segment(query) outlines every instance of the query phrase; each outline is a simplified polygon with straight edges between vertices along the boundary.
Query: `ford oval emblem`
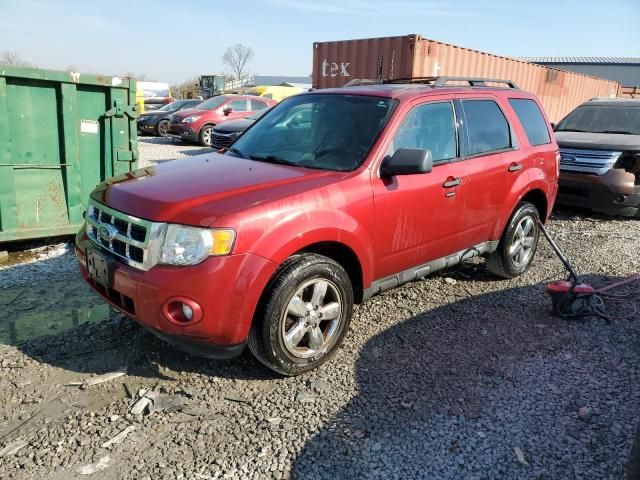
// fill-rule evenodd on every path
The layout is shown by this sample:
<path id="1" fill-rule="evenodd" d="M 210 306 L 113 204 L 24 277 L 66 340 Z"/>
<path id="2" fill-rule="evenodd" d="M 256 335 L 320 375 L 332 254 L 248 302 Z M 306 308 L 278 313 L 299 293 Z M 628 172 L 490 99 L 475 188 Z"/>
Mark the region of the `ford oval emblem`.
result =
<path id="1" fill-rule="evenodd" d="M 561 155 L 561 161 L 568 162 L 574 162 L 576 161 L 576 157 L 568 155 Z"/>
<path id="2" fill-rule="evenodd" d="M 117 228 L 111 224 L 101 223 L 97 231 L 98 235 L 105 241 L 110 242 L 114 240 L 118 232 Z"/>

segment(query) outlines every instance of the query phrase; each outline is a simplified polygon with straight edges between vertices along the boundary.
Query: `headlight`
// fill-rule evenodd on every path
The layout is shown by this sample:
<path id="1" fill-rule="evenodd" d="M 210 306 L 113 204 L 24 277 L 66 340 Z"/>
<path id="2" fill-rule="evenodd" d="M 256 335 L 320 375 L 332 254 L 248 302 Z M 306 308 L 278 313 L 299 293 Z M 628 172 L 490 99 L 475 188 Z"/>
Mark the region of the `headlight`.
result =
<path id="1" fill-rule="evenodd" d="M 192 115 L 194 116 L 190 116 L 183 119 L 181 123 L 192 123 L 201 117 L 199 116 L 201 115 Z"/>
<path id="2" fill-rule="evenodd" d="M 166 233 L 160 256 L 160 263 L 172 265 L 196 265 L 211 255 L 219 256 L 230 254 L 235 240 L 235 232 L 230 229 L 210 229 L 168 224 Z"/>

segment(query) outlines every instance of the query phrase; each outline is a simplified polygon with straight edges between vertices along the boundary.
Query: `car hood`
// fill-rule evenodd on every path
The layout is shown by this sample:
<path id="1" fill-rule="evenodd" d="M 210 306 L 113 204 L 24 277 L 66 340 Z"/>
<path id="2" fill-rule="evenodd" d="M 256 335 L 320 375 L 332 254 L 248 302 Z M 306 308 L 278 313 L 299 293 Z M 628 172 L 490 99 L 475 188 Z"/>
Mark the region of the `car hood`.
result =
<path id="1" fill-rule="evenodd" d="M 193 108 L 189 108 L 187 109 L 183 109 L 176 112 L 173 115 L 177 116 L 181 118 L 185 118 L 191 115 L 202 115 L 207 113 L 211 110 Z"/>
<path id="2" fill-rule="evenodd" d="M 252 119 L 248 119 L 242 118 L 241 119 L 231 120 L 226 121 L 219 124 L 214 128 L 214 132 L 219 133 L 226 133 L 243 132 L 256 121 Z"/>
<path id="3" fill-rule="evenodd" d="M 98 185 L 91 195 L 97 201 L 119 211 L 141 218 L 153 221 L 207 226 L 223 215 L 278 198 L 298 193 L 329 184 L 346 176 L 347 172 L 324 171 L 273 164 L 213 153 L 164 163 L 156 166 L 142 169 L 112 178 Z"/>
<path id="4" fill-rule="evenodd" d="M 640 150 L 640 135 L 613 134 L 584 132 L 568 132 L 556 131 L 555 136 L 559 147 L 604 150 L 627 151 L 630 150 Z"/>

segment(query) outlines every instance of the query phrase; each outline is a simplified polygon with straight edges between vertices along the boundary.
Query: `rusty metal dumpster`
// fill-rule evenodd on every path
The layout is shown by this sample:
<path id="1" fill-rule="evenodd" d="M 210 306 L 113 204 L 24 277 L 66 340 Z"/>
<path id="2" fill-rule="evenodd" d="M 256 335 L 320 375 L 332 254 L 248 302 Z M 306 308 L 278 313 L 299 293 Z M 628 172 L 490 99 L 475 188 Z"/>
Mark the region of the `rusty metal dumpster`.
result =
<path id="1" fill-rule="evenodd" d="M 135 122 L 135 80 L 121 77 L 105 77 L 68 72 L 0 66 L 0 242 L 68 234 L 75 232 L 81 225 L 89 194 L 96 184 L 108 177 L 124 173 L 138 167 L 137 130 Z"/>

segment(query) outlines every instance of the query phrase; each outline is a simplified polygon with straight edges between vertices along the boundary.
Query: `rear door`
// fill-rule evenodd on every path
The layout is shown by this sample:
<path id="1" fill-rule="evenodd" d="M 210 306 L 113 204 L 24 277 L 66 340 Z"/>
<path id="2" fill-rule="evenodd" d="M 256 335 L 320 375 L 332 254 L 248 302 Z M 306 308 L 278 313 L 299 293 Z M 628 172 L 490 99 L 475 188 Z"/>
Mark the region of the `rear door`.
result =
<path id="1" fill-rule="evenodd" d="M 459 106 L 464 119 L 463 137 L 465 141 L 463 147 L 468 165 L 468 177 L 465 227 L 463 235 L 463 242 L 466 248 L 488 240 L 495 240 L 496 225 L 500 222 L 504 205 L 511 200 L 510 196 L 519 175 L 526 175 L 526 169 L 522 162 L 518 137 L 496 97 L 489 95 L 476 94 L 468 96 L 461 96 Z"/>
<path id="2" fill-rule="evenodd" d="M 380 178 L 377 170 L 372 173 L 375 211 L 375 252 L 376 262 L 375 277 L 379 279 L 461 250 L 460 232 L 463 225 L 467 169 L 466 162 L 460 161 L 456 117 L 453 102 L 449 100 L 435 100 L 418 104 L 409 110 L 387 145 L 385 155 L 391 155 L 400 148 L 419 148 L 431 150 L 434 162 L 433 170 L 428 174 L 400 175 L 390 178 Z"/>

